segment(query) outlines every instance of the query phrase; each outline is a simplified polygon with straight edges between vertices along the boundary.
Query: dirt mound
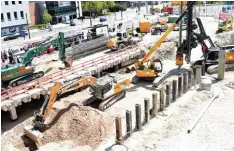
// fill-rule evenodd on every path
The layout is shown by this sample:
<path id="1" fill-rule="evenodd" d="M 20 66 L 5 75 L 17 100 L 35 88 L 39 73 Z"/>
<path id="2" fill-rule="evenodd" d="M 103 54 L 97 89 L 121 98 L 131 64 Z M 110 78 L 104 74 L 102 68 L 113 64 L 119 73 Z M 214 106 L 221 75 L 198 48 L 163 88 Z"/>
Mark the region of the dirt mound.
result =
<path id="1" fill-rule="evenodd" d="M 32 123 L 32 119 L 33 119 L 32 117 L 19 124 L 12 129 L 6 132 L 1 135 L 1 151 L 6 151 L 13 150 L 11 151 L 17 150 L 14 148 L 23 148 L 25 147 L 24 142 L 22 139 L 22 137 L 24 134 L 23 130 L 26 125 L 31 125 Z"/>
<path id="2" fill-rule="evenodd" d="M 223 33 L 216 34 L 216 37 L 215 35 L 217 45 L 221 45 L 219 46 L 226 45 L 231 45 L 232 44 L 233 46 L 233 38 L 231 37 L 234 33 L 234 32 L 221 32 Z"/>
<path id="3" fill-rule="evenodd" d="M 163 42 L 161 46 L 156 53 L 156 57 L 163 59 L 171 60 L 175 60 L 176 56 L 176 49 L 175 51 L 176 47 L 176 43 L 174 42 L 165 42 L 164 44 Z"/>
<path id="4" fill-rule="evenodd" d="M 110 127 L 112 123 L 111 119 L 107 117 L 101 112 L 97 110 L 90 107 L 71 105 L 67 106 L 69 107 L 63 109 L 59 111 L 55 111 L 58 113 L 53 112 L 48 118 L 51 119 L 55 119 L 55 121 L 53 120 L 49 123 L 50 129 L 44 132 L 44 136 L 42 140 L 42 144 L 46 144 L 52 142 L 58 142 L 67 140 L 71 140 L 73 141 L 75 146 L 82 146 L 87 145 L 92 147 L 95 148 L 106 137 Z M 53 116 L 56 115 L 55 117 Z"/>

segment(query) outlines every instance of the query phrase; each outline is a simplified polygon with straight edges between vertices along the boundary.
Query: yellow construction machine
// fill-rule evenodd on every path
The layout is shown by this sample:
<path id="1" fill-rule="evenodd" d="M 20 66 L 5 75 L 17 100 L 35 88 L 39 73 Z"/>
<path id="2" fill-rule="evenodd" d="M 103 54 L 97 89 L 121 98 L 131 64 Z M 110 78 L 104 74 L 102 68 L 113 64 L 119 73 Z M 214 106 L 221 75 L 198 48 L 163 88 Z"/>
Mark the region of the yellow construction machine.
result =
<path id="1" fill-rule="evenodd" d="M 112 105 L 116 102 L 120 100 L 121 98 L 125 97 L 126 91 L 125 91 L 130 85 L 130 79 L 127 77 L 126 77 L 123 75 L 115 73 L 110 73 L 112 74 L 108 74 L 98 79 L 97 80 L 95 85 L 92 85 L 90 90 L 93 96 L 93 98 L 92 99 L 96 101 L 96 100 L 100 100 L 101 102 L 99 105 L 99 109 L 103 111 L 110 107 Z"/>
<path id="2" fill-rule="evenodd" d="M 216 34 L 221 33 L 221 32 L 231 30 L 231 32 L 234 28 L 233 25 L 234 27 L 234 17 L 230 17 L 229 19 L 225 20 L 219 20 L 218 29 L 216 32 Z"/>
<path id="3" fill-rule="evenodd" d="M 138 37 L 138 34 L 133 34 L 133 36 L 130 36 L 127 31 L 123 30 L 119 32 L 118 32 L 115 38 L 110 39 L 107 43 L 107 48 L 109 48 L 113 51 L 115 51 L 119 49 L 123 49 L 125 47 L 130 45 L 134 45 L 140 41 L 142 40 Z"/>
<path id="4" fill-rule="evenodd" d="M 125 77 L 125 76 L 118 74 L 109 74 L 101 78 L 97 79 L 91 76 L 88 76 L 80 78 L 80 79 L 63 86 L 60 82 L 57 82 L 50 90 L 50 95 L 45 95 L 45 100 L 41 108 L 38 112 L 35 112 L 34 116 L 33 125 L 29 125 L 24 128 L 24 132 L 26 135 L 28 137 L 37 144 L 40 145 L 41 143 L 41 139 L 43 136 L 42 132 L 43 132 L 50 127 L 44 123 L 46 118 L 50 112 L 54 103 L 59 95 L 89 86 L 91 87 L 90 91 L 91 90 L 93 97 L 92 96 L 93 101 L 101 101 L 101 104 L 99 105 L 99 109 L 103 111 L 109 107 L 117 101 L 124 97 L 126 92 L 126 88 L 129 87 L 130 83 L 130 79 Z"/>
<path id="5" fill-rule="evenodd" d="M 96 83 L 96 78 L 95 78 L 91 76 L 88 76 L 84 77 L 79 77 L 79 78 L 72 81 L 67 84 L 62 85 L 62 83 L 60 82 L 55 83 L 55 84 L 50 90 L 50 94 L 45 95 L 45 99 L 43 104 L 39 111 L 34 112 L 34 116 L 33 125 L 26 126 L 24 129 L 24 133 L 32 140 L 37 144 L 40 144 L 40 138 L 41 134 L 40 132 L 44 131 L 48 128 L 47 127 L 44 123 L 46 117 L 47 117 L 51 110 L 55 101 L 56 101 L 57 97 L 68 92 L 69 92 L 81 89 L 86 87 L 90 85 L 92 85 Z"/>
<path id="6" fill-rule="evenodd" d="M 156 51 L 167 37 L 174 29 L 176 26 L 182 19 L 187 13 L 188 10 L 191 9 L 195 2 L 194 1 L 190 3 L 187 8 L 180 16 L 168 29 L 161 37 L 156 43 L 149 51 L 144 57 L 142 60 L 135 63 L 136 71 L 136 75 L 133 77 L 132 82 L 133 83 L 137 83 L 139 79 L 153 79 L 158 76 L 158 73 L 162 71 L 162 63 L 160 59 L 155 59 L 154 57 L 150 58 L 152 54 Z M 183 55 L 177 55 L 176 58 L 176 63 L 178 66 L 182 66 L 183 64 Z M 160 63 L 160 68 L 157 67 L 157 63 Z"/>

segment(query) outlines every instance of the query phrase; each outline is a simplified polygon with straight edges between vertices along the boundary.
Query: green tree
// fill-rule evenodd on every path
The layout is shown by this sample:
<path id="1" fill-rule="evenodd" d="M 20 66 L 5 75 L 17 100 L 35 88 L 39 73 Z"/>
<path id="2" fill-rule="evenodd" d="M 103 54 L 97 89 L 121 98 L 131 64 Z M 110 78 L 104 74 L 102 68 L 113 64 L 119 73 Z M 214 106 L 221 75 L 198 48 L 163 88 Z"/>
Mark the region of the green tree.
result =
<path id="1" fill-rule="evenodd" d="M 50 23 L 52 21 L 52 17 L 48 12 L 46 9 L 43 14 L 43 19 L 44 23 Z"/>
<path id="2" fill-rule="evenodd" d="M 109 9 L 114 8 L 116 5 L 114 1 L 103 1 L 102 4 L 102 9 L 107 9 L 109 12 Z"/>
<path id="3" fill-rule="evenodd" d="M 101 12 L 100 11 L 103 7 L 103 5 L 104 3 L 100 1 L 82 1 L 81 5 L 82 3 L 82 9 L 88 11 L 89 11 L 90 17 L 90 26 L 92 26 L 92 16 L 93 12 L 95 15 L 97 12 Z"/>

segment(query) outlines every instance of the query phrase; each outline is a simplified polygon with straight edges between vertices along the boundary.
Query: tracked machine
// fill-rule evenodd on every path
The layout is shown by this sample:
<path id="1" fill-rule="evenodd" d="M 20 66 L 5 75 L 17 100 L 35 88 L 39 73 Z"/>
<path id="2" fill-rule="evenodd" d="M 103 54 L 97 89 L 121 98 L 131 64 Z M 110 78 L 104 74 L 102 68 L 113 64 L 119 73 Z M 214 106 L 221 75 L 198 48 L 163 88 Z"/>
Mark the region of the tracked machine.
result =
<path id="1" fill-rule="evenodd" d="M 121 98 L 125 97 L 126 91 L 125 91 L 130 85 L 130 79 L 120 74 L 114 73 L 110 73 L 112 74 L 107 74 L 107 75 L 98 79 L 97 78 L 96 84 L 91 86 L 91 93 L 93 96 L 94 97 L 90 99 L 92 100 L 91 102 L 100 100 L 101 102 L 99 106 L 99 109 L 103 111 L 110 107 L 112 105 L 116 102 L 120 100 Z"/>
<path id="2" fill-rule="evenodd" d="M 55 101 L 56 101 L 57 97 L 63 94 L 90 86 L 91 93 L 93 96 L 90 103 L 94 101 L 101 101 L 100 106 L 99 104 L 99 109 L 103 111 L 125 96 L 126 92 L 126 89 L 129 87 L 130 83 L 130 79 L 122 75 L 113 73 L 114 74 L 108 74 L 105 76 L 101 78 L 97 79 L 91 76 L 87 76 L 78 78 L 64 84 L 57 82 L 50 90 L 50 94 L 46 95 L 45 96 L 45 100 L 42 106 L 39 111 L 34 112 L 34 117 L 33 124 L 25 127 L 24 130 L 25 135 L 37 144 L 40 145 L 40 141 L 43 136 L 43 132 L 50 128 L 49 127 L 45 122 L 46 117 L 48 116 L 52 108 Z M 87 103 L 84 104 L 88 105 Z"/>
<path id="3" fill-rule="evenodd" d="M 63 94 L 73 91 L 78 91 L 76 90 L 82 89 L 91 85 L 94 85 L 96 82 L 96 78 L 95 78 L 91 76 L 87 76 L 85 77 L 79 77 L 70 81 L 65 84 L 58 82 L 50 89 L 50 93 L 46 95 L 45 94 L 45 99 L 43 104 L 39 111 L 37 111 L 34 113 L 34 117 L 33 124 L 31 125 L 29 125 L 24 128 L 24 132 L 28 138 L 29 137 L 32 140 L 37 144 L 40 144 L 40 139 L 42 135 L 42 132 L 49 128 L 44 122 L 45 122 L 45 119 L 49 114 L 53 106 L 53 105 L 57 98 Z"/>

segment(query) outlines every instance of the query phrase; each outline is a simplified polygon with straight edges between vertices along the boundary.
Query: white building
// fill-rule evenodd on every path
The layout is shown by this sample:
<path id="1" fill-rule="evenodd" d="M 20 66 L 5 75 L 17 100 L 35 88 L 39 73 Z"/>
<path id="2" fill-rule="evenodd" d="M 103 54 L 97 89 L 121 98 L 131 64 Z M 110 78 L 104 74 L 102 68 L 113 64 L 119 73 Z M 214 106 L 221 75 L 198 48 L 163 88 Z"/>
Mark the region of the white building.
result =
<path id="1" fill-rule="evenodd" d="M 26 14 L 28 18 L 28 23 L 30 23 L 30 18 L 29 20 L 30 15 L 29 12 L 28 1 L 1 1 L 1 37 L 15 34 L 19 34 L 20 30 L 27 30 L 28 24 L 27 25 Z"/>

